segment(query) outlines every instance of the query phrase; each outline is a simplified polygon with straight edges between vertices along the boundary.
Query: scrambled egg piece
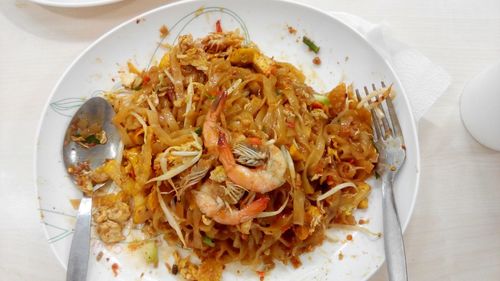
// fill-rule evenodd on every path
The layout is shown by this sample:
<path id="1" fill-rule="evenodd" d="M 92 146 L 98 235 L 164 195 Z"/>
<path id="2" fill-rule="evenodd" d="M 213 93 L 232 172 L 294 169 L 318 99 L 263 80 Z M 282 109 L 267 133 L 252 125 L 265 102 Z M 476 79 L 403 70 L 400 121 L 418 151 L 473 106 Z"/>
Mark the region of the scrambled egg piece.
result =
<path id="1" fill-rule="evenodd" d="M 122 233 L 122 226 L 114 221 L 108 220 L 97 225 L 97 232 L 102 241 L 106 243 L 115 243 L 121 241 L 125 239 L 125 237 Z"/>
<path id="2" fill-rule="evenodd" d="M 129 206 L 123 202 L 119 202 L 111 207 L 107 206 L 102 206 L 97 208 L 93 215 L 94 220 L 97 224 L 97 233 L 103 242 L 108 243 L 115 243 L 126 239 L 122 232 L 123 227 L 124 223 L 128 221 L 131 215 Z"/>
<path id="3" fill-rule="evenodd" d="M 313 118 L 317 120 L 322 119 L 328 119 L 328 117 L 325 112 L 321 109 L 313 109 L 311 112 L 311 116 L 312 114 Z"/>
<path id="4" fill-rule="evenodd" d="M 210 172 L 210 179 L 216 182 L 221 183 L 225 182 L 227 178 L 225 171 L 222 165 L 220 165 Z"/>
<path id="5" fill-rule="evenodd" d="M 304 240 L 308 237 L 314 232 L 316 228 L 321 222 L 322 215 L 320 209 L 314 206 L 310 206 L 306 208 L 305 221 L 304 225 L 294 227 L 294 232 L 300 240 Z"/>
<path id="6" fill-rule="evenodd" d="M 124 71 L 119 71 L 119 77 L 122 85 L 126 88 L 131 88 L 137 76 L 136 74 L 123 70 Z"/>

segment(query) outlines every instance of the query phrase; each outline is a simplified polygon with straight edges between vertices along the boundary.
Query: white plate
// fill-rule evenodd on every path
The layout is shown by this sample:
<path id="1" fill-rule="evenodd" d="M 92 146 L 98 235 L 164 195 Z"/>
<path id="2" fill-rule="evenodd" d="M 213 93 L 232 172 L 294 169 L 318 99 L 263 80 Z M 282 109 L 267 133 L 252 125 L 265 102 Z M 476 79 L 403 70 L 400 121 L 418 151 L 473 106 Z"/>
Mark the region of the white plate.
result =
<path id="1" fill-rule="evenodd" d="M 72 8 L 85 7 L 98 6 L 105 5 L 121 1 L 123 0 L 29 0 L 31 1 L 42 5 L 58 7 L 65 7 Z"/>
<path id="2" fill-rule="evenodd" d="M 166 39 L 170 44 L 179 34 L 190 33 L 197 37 L 212 31 L 216 20 L 221 19 L 224 30 L 238 28 L 268 55 L 297 65 L 305 72 L 311 84 L 319 91 L 327 91 L 341 80 L 352 81 L 356 87 L 383 80 L 387 83 L 394 83 L 394 88 L 398 94 L 395 103 L 405 137 L 407 152 L 407 160 L 396 181 L 396 199 L 403 228 L 408 224 L 416 198 L 419 175 L 419 155 L 415 124 L 408 101 L 397 77 L 390 66 L 367 42 L 363 37 L 336 19 L 327 14 L 310 7 L 289 2 L 256 0 L 250 1 L 215 0 L 211 1 L 190 1 L 164 6 L 139 16 L 117 27 L 100 38 L 78 57 L 63 75 L 57 84 L 46 107 L 38 137 L 35 168 L 42 219 L 48 240 L 62 266 L 66 266 L 72 235 L 75 212 L 68 200 L 81 197 L 81 193 L 74 187 L 65 172 L 61 157 L 61 148 L 64 132 L 70 118 L 85 99 L 113 86 L 119 64 L 123 65 L 130 59 L 141 67 L 147 67 L 152 57 L 159 58 L 163 53 L 157 50 L 159 39 L 159 29 L 164 23 L 172 32 Z M 303 265 L 298 269 L 280 264 L 266 277 L 266 281 L 277 280 L 333 280 L 356 281 L 368 279 L 384 262 L 383 239 L 376 239 L 361 233 L 353 233 L 353 242 L 345 242 L 346 232 L 332 230 L 330 235 L 345 241 L 335 243 L 327 241 L 313 252 L 302 256 Z M 93 238 L 90 265 L 89 280 L 138 280 L 143 272 L 142 280 L 175 280 L 173 276 L 167 273 L 163 263 L 156 269 L 146 265 L 141 256 L 129 252 L 123 243 L 108 248 Z M 382 231 L 381 196 L 378 181 L 372 180 L 373 187 L 368 210 L 355 213 L 358 218 L 368 218 L 370 222 L 367 227 L 373 231 Z M 257 280 L 256 273 L 247 268 L 231 264 L 224 272 L 224 280 L 246 279 Z M 314 56 L 298 38 L 304 34 L 313 39 L 320 47 L 321 66 L 316 66 L 311 63 Z M 112 263 L 118 263 L 120 268 L 118 276 L 114 278 L 111 269 Z M 287 24 L 298 29 L 297 35 L 288 34 Z M 104 258 L 97 262 L 95 256 L 100 251 L 104 251 Z M 165 260 L 168 250 L 164 249 L 160 257 Z M 344 256 L 343 261 L 338 258 L 340 250 Z"/>

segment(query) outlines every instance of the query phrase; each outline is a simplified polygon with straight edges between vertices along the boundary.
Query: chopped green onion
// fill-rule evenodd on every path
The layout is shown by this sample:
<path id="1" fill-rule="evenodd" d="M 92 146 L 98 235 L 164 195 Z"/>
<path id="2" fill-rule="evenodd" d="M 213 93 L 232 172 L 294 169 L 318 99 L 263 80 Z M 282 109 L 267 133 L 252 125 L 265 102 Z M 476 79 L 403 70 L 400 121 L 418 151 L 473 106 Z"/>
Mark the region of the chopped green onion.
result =
<path id="1" fill-rule="evenodd" d="M 320 47 L 315 44 L 312 40 L 305 36 L 303 36 L 303 43 L 307 45 L 311 51 L 312 51 L 317 54 L 319 52 L 320 48 Z"/>
<path id="2" fill-rule="evenodd" d="M 314 96 L 315 100 L 325 105 L 329 106 L 331 104 L 327 96 L 322 94 L 314 94 Z"/>
<path id="3" fill-rule="evenodd" d="M 198 136 L 200 136 L 202 132 L 202 128 L 201 127 L 197 127 L 194 131 Z"/>
<path id="4" fill-rule="evenodd" d="M 214 242 L 211 238 L 207 236 L 203 236 L 202 240 L 204 244 L 205 244 L 210 247 L 215 247 L 215 243 Z"/>
<path id="5" fill-rule="evenodd" d="M 97 135 L 90 135 L 85 138 L 85 143 L 90 144 L 96 144 L 96 145 L 101 143 L 99 139 L 95 136 Z"/>
<path id="6" fill-rule="evenodd" d="M 377 179 L 381 178 L 380 177 L 379 173 L 375 171 L 374 175 L 375 173 L 375 178 Z"/>
<path id="7" fill-rule="evenodd" d="M 142 85 L 143 81 L 142 77 L 138 76 L 134 79 L 134 80 L 131 86 L 132 89 L 138 91 L 136 90 L 140 90 Z"/>

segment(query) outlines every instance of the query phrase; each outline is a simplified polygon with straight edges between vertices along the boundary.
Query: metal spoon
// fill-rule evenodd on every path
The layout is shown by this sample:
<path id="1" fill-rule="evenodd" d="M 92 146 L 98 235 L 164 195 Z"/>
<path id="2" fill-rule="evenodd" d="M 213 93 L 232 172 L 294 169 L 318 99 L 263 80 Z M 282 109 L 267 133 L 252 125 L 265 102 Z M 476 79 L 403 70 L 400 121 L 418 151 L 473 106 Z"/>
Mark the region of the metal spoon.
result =
<path id="1" fill-rule="evenodd" d="M 114 159 L 118 152 L 120 141 L 120 136 L 117 130 L 111 122 L 114 115 L 114 111 L 110 104 L 103 98 L 99 97 L 94 97 L 85 102 L 76 113 L 73 117 L 67 129 L 64 140 L 62 150 L 64 163 L 67 170 L 76 167 L 82 162 L 87 161 L 91 170 L 101 165 L 107 159 Z M 90 246 L 92 197 L 84 195 L 79 206 L 69 257 L 66 279 L 68 281 L 86 281 Z M 74 141 L 72 137 L 75 133 L 76 128 L 82 129 L 82 124 L 86 124 L 95 126 L 106 133 L 107 141 L 103 144 L 99 144 L 87 148 Z M 94 191 L 103 186 L 104 183 L 94 186 Z M 75 177 L 68 172 L 75 183 Z"/>

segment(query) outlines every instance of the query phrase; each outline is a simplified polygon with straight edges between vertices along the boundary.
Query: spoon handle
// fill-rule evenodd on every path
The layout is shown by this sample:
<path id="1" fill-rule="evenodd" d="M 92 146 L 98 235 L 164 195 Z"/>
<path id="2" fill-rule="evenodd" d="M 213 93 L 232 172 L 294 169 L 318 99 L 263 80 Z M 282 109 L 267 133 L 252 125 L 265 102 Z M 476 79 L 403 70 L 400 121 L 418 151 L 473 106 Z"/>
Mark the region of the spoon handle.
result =
<path id="1" fill-rule="evenodd" d="M 88 197 L 82 197 L 79 207 L 74 230 L 74 234 L 70 250 L 66 279 L 66 281 L 86 281 L 88 265 L 90 242 L 91 216 L 92 202 L 92 198 Z"/>

